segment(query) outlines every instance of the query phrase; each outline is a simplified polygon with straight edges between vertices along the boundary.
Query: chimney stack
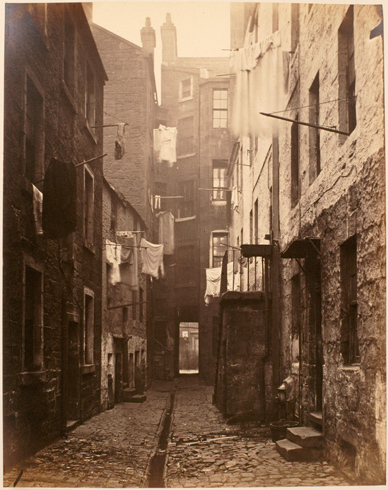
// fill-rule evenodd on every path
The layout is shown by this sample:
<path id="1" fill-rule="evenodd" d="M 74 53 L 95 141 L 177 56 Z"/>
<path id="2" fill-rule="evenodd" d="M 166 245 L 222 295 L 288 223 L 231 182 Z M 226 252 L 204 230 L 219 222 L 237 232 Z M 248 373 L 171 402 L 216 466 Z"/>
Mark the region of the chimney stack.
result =
<path id="1" fill-rule="evenodd" d="M 143 49 L 149 54 L 154 55 L 154 51 L 156 44 L 155 30 L 151 27 L 151 24 L 150 17 L 148 17 L 147 16 L 145 25 L 146 26 L 141 29 L 141 38 Z"/>
<path id="2" fill-rule="evenodd" d="M 176 29 L 175 25 L 171 22 L 171 14 L 167 12 L 166 17 L 166 22 L 162 25 L 161 29 L 162 45 L 162 61 L 168 62 L 172 62 L 176 60 L 177 56 L 177 44 Z"/>

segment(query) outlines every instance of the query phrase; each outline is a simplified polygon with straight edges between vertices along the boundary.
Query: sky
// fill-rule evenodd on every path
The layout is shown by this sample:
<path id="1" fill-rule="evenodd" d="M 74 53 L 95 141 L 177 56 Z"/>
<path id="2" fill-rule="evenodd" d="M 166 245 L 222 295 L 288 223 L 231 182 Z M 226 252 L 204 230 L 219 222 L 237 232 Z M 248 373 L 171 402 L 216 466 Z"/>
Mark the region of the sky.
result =
<path id="1" fill-rule="evenodd" d="M 230 22 L 229 3 L 221 1 L 207 2 L 181 0 L 174 2 L 152 1 L 132 1 L 118 2 L 114 1 L 102 2 L 93 2 L 93 22 L 136 44 L 141 46 L 140 30 L 144 27 L 146 17 L 150 17 L 152 26 L 155 30 L 156 37 L 155 60 L 155 74 L 159 99 L 160 101 L 160 82 L 161 42 L 160 29 L 166 18 L 166 13 L 171 13 L 171 18 L 177 29 L 177 46 L 178 56 L 185 57 L 212 57 L 229 56 L 228 49 L 230 45 Z"/>

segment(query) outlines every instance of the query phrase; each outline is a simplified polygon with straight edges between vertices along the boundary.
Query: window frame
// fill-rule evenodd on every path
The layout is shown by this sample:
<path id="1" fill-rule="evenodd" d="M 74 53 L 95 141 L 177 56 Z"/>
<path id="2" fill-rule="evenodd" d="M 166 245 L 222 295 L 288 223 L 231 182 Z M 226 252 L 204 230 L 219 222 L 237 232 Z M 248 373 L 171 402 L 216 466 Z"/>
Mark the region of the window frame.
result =
<path id="1" fill-rule="evenodd" d="M 84 287 L 83 304 L 83 350 L 83 357 L 82 355 L 83 366 L 93 366 L 95 359 L 94 349 L 95 331 L 95 296 L 94 291 L 89 288 Z"/>
<path id="2" fill-rule="evenodd" d="M 83 212 L 84 216 L 83 223 L 83 228 L 85 244 L 87 247 L 93 249 L 94 245 L 94 212 L 95 190 L 95 180 L 93 172 L 88 165 L 84 165 L 84 193 Z M 90 191 L 87 187 L 89 177 L 91 180 L 91 187 Z"/>
<path id="3" fill-rule="evenodd" d="M 43 187 L 45 148 L 45 93 L 39 81 L 30 68 L 26 65 L 24 75 L 24 85 L 23 90 L 24 94 L 23 101 L 24 119 L 23 126 L 23 174 L 30 182 L 35 184 L 41 191 Z M 28 154 L 29 156 L 28 146 L 29 136 L 32 131 L 35 134 L 30 138 L 33 139 L 34 157 L 33 165 L 28 165 Z M 29 107 L 34 105 L 33 113 L 36 129 L 34 121 L 29 125 Z M 40 98 L 39 107 L 36 107 L 37 94 Z M 31 89 L 37 93 L 31 94 Z M 31 98 L 32 104 L 28 103 Z M 30 132 L 29 127 L 32 128 Z"/>
<path id="4" fill-rule="evenodd" d="M 291 188 L 291 208 L 294 208 L 298 203 L 300 199 L 300 193 L 299 170 L 300 172 L 299 163 L 300 152 L 299 143 L 299 124 L 298 122 L 299 118 L 297 114 L 295 117 L 295 122 L 292 123 L 291 128 Z"/>
<path id="5" fill-rule="evenodd" d="M 215 230 L 211 232 L 210 243 L 210 263 L 212 268 L 221 267 L 224 254 L 228 250 L 229 240 L 229 232 L 224 230 Z M 215 238 L 226 238 L 226 245 L 221 242 L 217 245 L 215 245 Z M 221 248 L 220 247 L 224 248 L 222 255 L 215 255 L 215 247 Z"/>
<path id="6" fill-rule="evenodd" d="M 84 109 L 85 111 L 85 122 L 86 126 L 95 140 L 96 136 L 95 126 L 96 124 L 96 99 L 97 101 L 96 92 L 96 77 L 92 65 L 86 60 L 85 67 L 85 105 Z"/>
<path id="7" fill-rule="evenodd" d="M 228 89 L 224 88 L 214 88 L 212 94 L 212 123 L 213 129 L 224 129 L 228 128 Z M 226 93 L 226 98 L 221 98 L 223 97 L 217 98 L 215 97 L 218 92 L 222 93 Z M 225 104 L 220 103 L 223 101 L 226 101 L 226 107 L 221 107 Z M 221 121 L 224 121 L 224 124 L 221 124 Z M 219 121 L 218 125 L 215 121 Z"/>
<path id="8" fill-rule="evenodd" d="M 212 201 L 221 202 L 226 202 L 227 176 L 228 160 L 222 160 L 216 159 L 218 160 L 212 160 L 212 186 L 213 190 L 212 195 Z M 219 172 L 219 175 L 215 175 L 215 170 L 222 171 L 223 175 Z M 221 189 L 222 186 L 225 189 Z"/>
<path id="9" fill-rule="evenodd" d="M 194 189 L 195 183 L 193 179 L 188 180 L 177 182 L 178 188 L 178 195 L 183 195 L 183 198 L 179 199 L 177 212 L 177 216 L 176 220 L 181 220 L 188 219 L 192 218 L 196 216 L 195 211 L 195 200 Z M 190 192 L 188 192 L 186 186 L 191 186 Z M 186 211 L 186 207 L 188 209 L 187 213 L 182 211 Z"/>
<path id="10" fill-rule="evenodd" d="M 193 99 L 193 76 L 188 77 L 190 78 L 186 78 L 179 81 L 179 100 L 180 102 L 189 100 Z M 185 95 L 185 90 L 184 84 L 186 83 L 188 82 L 190 86 L 189 89 L 189 95 Z"/>
<path id="11" fill-rule="evenodd" d="M 321 171 L 320 133 L 320 130 L 315 127 L 309 127 L 309 181 L 310 185 L 313 183 Z M 309 121 L 311 124 L 318 125 L 320 124 L 319 117 L 320 119 L 320 94 L 319 71 L 318 71 L 309 90 Z"/>
<path id="12" fill-rule="evenodd" d="M 23 270 L 22 285 L 23 289 L 22 316 L 22 368 L 23 372 L 38 372 L 43 370 L 44 364 L 44 350 L 43 346 L 44 340 L 43 332 L 44 314 L 44 265 L 36 261 L 27 254 L 23 254 Z M 33 307 L 33 312 L 32 337 L 31 364 L 26 363 L 26 352 L 27 354 L 26 344 L 27 340 L 26 335 L 26 321 L 27 311 L 26 313 L 27 301 L 26 297 L 27 291 L 27 268 L 40 275 L 40 290 L 36 291 L 35 283 L 31 289 L 34 296 L 34 300 L 38 299 L 38 303 L 37 308 Z"/>

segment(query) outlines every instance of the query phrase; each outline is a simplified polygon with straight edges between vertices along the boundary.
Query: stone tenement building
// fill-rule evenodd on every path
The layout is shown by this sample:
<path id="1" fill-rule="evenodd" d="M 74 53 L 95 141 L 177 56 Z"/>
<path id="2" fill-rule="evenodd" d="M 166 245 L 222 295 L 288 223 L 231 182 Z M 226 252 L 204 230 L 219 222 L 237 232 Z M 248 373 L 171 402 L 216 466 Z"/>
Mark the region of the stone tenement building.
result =
<path id="1" fill-rule="evenodd" d="M 4 462 L 6 467 L 18 459 L 33 452 L 66 431 L 69 424 L 87 419 L 100 411 L 102 223 L 102 157 L 102 130 L 94 127 L 103 125 L 103 87 L 106 77 L 82 4 L 7 4 L 5 14 L 4 181 L 3 332 L 3 368 Z M 39 211 L 43 192 L 43 218 Z"/>
<path id="2" fill-rule="evenodd" d="M 130 204 L 104 178 L 103 197 L 103 251 L 104 262 L 102 272 L 102 301 L 103 311 L 101 345 L 101 406 L 104 411 L 123 401 L 131 401 L 133 395 L 142 395 L 144 391 L 151 381 L 150 374 L 147 369 L 147 329 L 152 323 L 148 317 L 147 277 L 141 273 L 141 256 L 139 244 L 146 227 L 140 216 Z M 125 259 L 119 267 L 121 277 L 114 277 L 110 255 L 116 253 L 122 255 Z"/>
<path id="3" fill-rule="evenodd" d="M 161 28 L 162 43 L 161 120 L 165 126 L 177 128 L 177 161 L 171 167 L 162 162 L 155 165 L 155 186 L 161 196 L 161 209 L 173 212 L 175 219 L 175 255 L 171 260 L 172 267 L 166 267 L 166 283 L 170 291 L 162 284 L 156 295 L 155 320 L 158 326 L 154 334 L 159 333 L 164 349 L 159 344 L 158 362 L 169 366 L 167 375 L 172 376 L 179 373 L 179 332 L 190 324 L 190 328 L 199 327 L 199 373 L 207 382 L 212 383 L 214 376 L 213 341 L 213 323 L 218 314 L 217 304 L 206 306 L 204 300 L 206 283 L 205 268 L 218 266 L 228 242 L 227 219 L 227 195 L 222 188 L 226 187 L 225 177 L 230 150 L 229 133 L 229 108 L 231 99 L 229 89 L 229 58 L 194 58 L 179 57 L 176 36 L 176 28 L 168 13 L 165 21 Z"/>
<path id="4" fill-rule="evenodd" d="M 242 268 L 242 290 L 270 290 L 269 343 L 264 365 L 257 375 L 258 385 L 276 394 L 276 386 L 287 393 L 282 415 L 323 432 L 323 453 L 328 460 L 337 464 L 360 483 L 383 484 L 385 480 L 386 352 L 385 313 L 385 194 L 383 40 L 378 28 L 383 18 L 379 6 L 291 4 L 232 4 L 232 15 L 235 77 L 234 131 L 237 137 L 229 168 L 232 197 L 231 245 L 241 246 L 247 261 Z M 267 261 L 269 274 L 258 274 L 254 261 Z M 288 458 L 293 449 L 281 440 L 277 449 Z M 261 73 L 274 83 L 260 86 Z M 249 79 L 249 91 L 243 91 Z"/>

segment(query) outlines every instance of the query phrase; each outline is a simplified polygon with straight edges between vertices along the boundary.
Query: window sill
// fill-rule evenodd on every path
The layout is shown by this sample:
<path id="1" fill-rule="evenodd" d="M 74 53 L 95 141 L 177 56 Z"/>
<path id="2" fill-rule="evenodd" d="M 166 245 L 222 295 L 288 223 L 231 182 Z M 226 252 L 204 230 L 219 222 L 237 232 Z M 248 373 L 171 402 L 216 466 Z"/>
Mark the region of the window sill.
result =
<path id="1" fill-rule="evenodd" d="M 196 154 L 196 152 L 192 152 L 194 153 L 183 154 L 181 155 L 177 155 L 177 159 L 185 159 L 190 157 L 194 157 Z"/>
<path id="2" fill-rule="evenodd" d="M 77 109 L 76 104 L 74 98 L 69 89 L 65 81 L 62 78 L 61 83 L 61 88 L 66 97 L 66 98 L 69 103 L 75 114 L 76 116 L 77 114 Z"/>
<path id="3" fill-rule="evenodd" d="M 341 367 L 341 370 L 347 372 L 355 372 L 360 371 L 360 363 L 356 363 L 349 365 L 345 365 Z"/>
<path id="4" fill-rule="evenodd" d="M 21 373 L 20 385 L 25 386 L 29 386 L 38 385 L 43 383 L 46 382 L 46 371 L 26 371 Z"/>
<path id="5" fill-rule="evenodd" d="M 192 96 L 184 97 L 181 98 L 177 101 L 181 102 L 185 102 L 188 101 L 193 100 L 193 96 L 191 95 Z"/>
<path id="6" fill-rule="evenodd" d="M 97 144 L 97 137 L 95 133 L 91 127 L 90 128 L 89 122 L 85 117 L 85 127 L 84 125 L 85 130 L 92 139 L 95 144 Z"/>
<path id="7" fill-rule="evenodd" d="M 90 253 L 95 254 L 95 249 L 94 245 L 89 242 L 86 239 L 84 242 L 84 248 L 86 248 Z"/>
<path id="8" fill-rule="evenodd" d="M 82 369 L 82 374 L 88 374 L 93 373 L 97 370 L 96 369 L 94 364 L 86 364 L 82 366 L 81 371 Z"/>
<path id="9" fill-rule="evenodd" d="M 194 220 L 196 219 L 196 215 L 193 216 L 181 218 L 175 218 L 175 222 L 182 222 Z"/>
<path id="10" fill-rule="evenodd" d="M 212 199 L 212 204 L 218 206 L 223 206 L 227 204 L 227 201 L 226 200 L 218 199 Z"/>

